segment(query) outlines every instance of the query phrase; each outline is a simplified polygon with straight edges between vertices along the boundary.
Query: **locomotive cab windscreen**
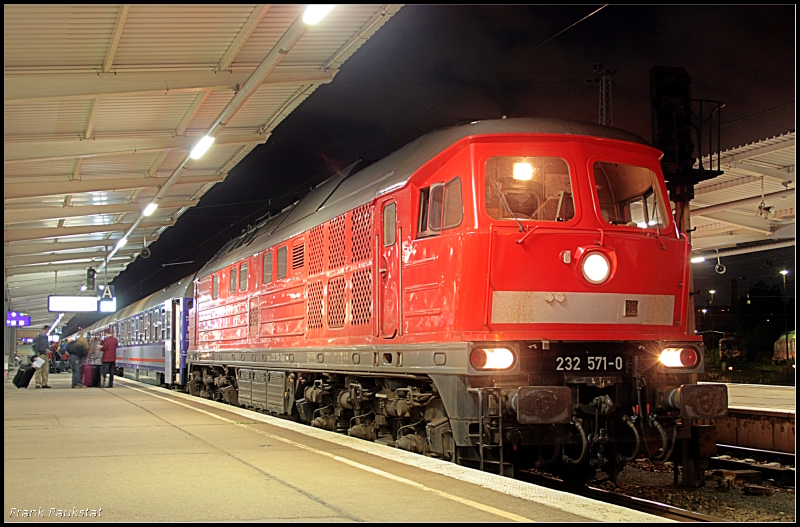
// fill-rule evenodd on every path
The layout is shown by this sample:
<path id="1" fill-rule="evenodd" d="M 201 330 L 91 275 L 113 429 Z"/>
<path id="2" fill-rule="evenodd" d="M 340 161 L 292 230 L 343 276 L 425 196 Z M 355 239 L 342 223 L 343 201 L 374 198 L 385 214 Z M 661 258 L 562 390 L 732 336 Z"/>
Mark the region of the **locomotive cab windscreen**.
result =
<path id="1" fill-rule="evenodd" d="M 494 219 L 504 220 L 508 219 L 563 222 L 572 219 L 576 214 L 568 165 L 563 159 L 556 157 L 524 157 L 496 156 L 488 159 L 485 166 L 486 208 L 488 215 Z"/>
<path id="2" fill-rule="evenodd" d="M 661 194 L 656 174 L 648 168 L 620 163 L 598 161 L 593 164 L 593 172 L 602 220 L 611 225 L 620 225 L 645 229 L 662 229 L 667 227 L 664 197 Z"/>

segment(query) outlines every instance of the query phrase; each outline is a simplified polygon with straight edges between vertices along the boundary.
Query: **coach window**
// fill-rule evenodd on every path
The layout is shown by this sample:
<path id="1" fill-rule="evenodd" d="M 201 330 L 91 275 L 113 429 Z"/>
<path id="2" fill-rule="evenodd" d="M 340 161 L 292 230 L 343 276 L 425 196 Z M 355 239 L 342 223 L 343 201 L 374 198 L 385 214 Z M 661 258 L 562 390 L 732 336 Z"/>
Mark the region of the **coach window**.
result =
<path id="1" fill-rule="evenodd" d="M 616 163 L 599 161 L 594 163 L 593 170 L 602 220 L 610 224 L 646 229 L 663 228 L 667 227 L 665 202 L 661 194 L 657 178 L 654 172 L 648 168 Z"/>
<path id="2" fill-rule="evenodd" d="M 232 267 L 230 271 L 230 277 L 229 290 L 230 294 L 234 294 L 236 292 L 237 282 L 237 271 L 236 267 Z"/>
<path id="3" fill-rule="evenodd" d="M 287 255 L 288 251 L 287 246 L 283 246 L 277 250 L 277 268 L 276 279 L 281 279 L 287 277 Z"/>
<path id="4" fill-rule="evenodd" d="M 247 263 L 243 263 L 240 267 L 239 272 L 239 291 L 247 291 L 248 280 Z"/>
<path id="5" fill-rule="evenodd" d="M 527 220 L 557 222 L 569 221 L 575 214 L 573 196 L 568 165 L 563 159 L 555 157 L 536 157 L 508 156 L 506 157 L 492 157 L 487 160 L 485 166 L 485 189 L 486 211 L 491 218 L 502 220 Z"/>
<path id="6" fill-rule="evenodd" d="M 144 342 L 147 343 L 151 341 L 151 338 L 152 314 L 151 312 L 146 312 L 145 317 Z"/>
<path id="7" fill-rule="evenodd" d="M 217 299 L 219 295 L 219 276 L 217 275 L 213 275 L 212 280 L 212 299 Z"/>
<path id="8" fill-rule="evenodd" d="M 383 238 L 384 246 L 387 247 L 394 245 L 396 241 L 396 203 L 391 203 L 384 207 L 383 216 Z"/>
<path id="9" fill-rule="evenodd" d="M 269 251 L 264 254 L 263 265 L 263 283 L 268 284 L 272 282 L 273 268 L 273 262 L 272 253 L 273 252 Z"/>

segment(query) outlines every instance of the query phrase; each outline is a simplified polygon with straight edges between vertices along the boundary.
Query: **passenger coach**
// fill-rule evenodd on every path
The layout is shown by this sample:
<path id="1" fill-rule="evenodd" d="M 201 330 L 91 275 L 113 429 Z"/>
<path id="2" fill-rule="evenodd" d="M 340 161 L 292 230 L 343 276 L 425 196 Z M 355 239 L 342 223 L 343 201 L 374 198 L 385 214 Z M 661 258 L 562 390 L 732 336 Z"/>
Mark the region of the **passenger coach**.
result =
<path id="1" fill-rule="evenodd" d="M 166 384 L 186 384 L 186 353 L 188 346 L 188 317 L 193 301 L 192 294 L 193 274 L 168 287 L 132 304 L 86 328 L 87 332 L 93 337 L 103 338 L 104 332 L 109 328 L 118 341 L 116 366 L 119 374 L 132 379 L 159 385 Z"/>

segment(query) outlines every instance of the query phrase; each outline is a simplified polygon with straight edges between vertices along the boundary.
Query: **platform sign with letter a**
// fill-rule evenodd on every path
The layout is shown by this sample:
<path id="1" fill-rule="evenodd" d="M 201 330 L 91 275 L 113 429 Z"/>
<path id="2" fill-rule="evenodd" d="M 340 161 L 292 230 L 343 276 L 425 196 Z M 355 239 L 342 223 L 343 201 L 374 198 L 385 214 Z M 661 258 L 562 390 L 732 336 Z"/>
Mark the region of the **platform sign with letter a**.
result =
<path id="1" fill-rule="evenodd" d="M 117 310 L 116 305 L 116 298 L 114 295 L 114 286 L 110 285 L 97 285 L 97 295 L 99 303 L 99 312 L 114 312 Z"/>

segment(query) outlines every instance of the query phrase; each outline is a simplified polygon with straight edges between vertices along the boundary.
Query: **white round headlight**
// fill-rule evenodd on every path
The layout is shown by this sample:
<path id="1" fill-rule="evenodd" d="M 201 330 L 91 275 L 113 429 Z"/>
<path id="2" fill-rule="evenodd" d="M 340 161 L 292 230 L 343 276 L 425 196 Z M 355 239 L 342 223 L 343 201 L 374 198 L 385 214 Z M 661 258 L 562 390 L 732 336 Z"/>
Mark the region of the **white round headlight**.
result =
<path id="1" fill-rule="evenodd" d="M 593 284 L 600 284 L 604 282 L 608 279 L 610 272 L 610 264 L 606 256 L 598 252 L 594 252 L 583 258 L 582 269 L 582 274 L 586 280 Z"/>

